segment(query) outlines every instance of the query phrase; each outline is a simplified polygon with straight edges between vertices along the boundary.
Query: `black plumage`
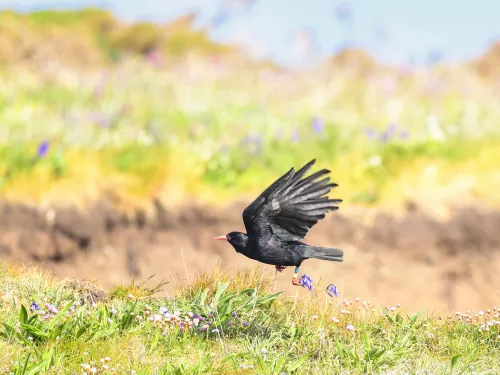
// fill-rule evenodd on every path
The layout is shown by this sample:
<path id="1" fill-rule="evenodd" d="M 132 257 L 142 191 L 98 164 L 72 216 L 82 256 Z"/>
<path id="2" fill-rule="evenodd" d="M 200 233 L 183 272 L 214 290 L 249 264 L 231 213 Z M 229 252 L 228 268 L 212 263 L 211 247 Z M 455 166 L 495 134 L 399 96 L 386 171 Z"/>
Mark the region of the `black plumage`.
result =
<path id="1" fill-rule="evenodd" d="M 298 285 L 297 276 L 299 268 L 303 261 L 310 258 L 341 262 L 343 258 L 343 251 L 339 249 L 312 246 L 299 242 L 317 222 L 325 217 L 326 213 L 337 209 L 341 199 L 331 199 L 327 196 L 333 188 L 339 185 L 329 181 L 330 177 L 324 177 L 331 172 L 325 168 L 305 178 L 306 174 L 316 161 L 314 159 L 297 171 L 292 168 L 272 184 L 243 211 L 243 220 L 247 233 L 231 232 L 224 236 L 219 236 L 214 239 L 226 240 L 234 247 L 237 252 L 260 262 L 276 266 L 277 271 L 281 271 L 288 266 L 296 266 L 293 283 Z"/>

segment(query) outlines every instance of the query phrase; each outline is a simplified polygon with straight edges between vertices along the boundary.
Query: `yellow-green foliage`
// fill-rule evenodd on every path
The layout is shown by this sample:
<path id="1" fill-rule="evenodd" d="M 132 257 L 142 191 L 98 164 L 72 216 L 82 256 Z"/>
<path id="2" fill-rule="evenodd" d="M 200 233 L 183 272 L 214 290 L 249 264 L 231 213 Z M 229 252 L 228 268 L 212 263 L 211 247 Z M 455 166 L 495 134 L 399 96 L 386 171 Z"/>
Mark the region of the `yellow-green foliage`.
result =
<path id="1" fill-rule="evenodd" d="M 145 22 L 127 24 L 114 17 L 110 12 L 102 10 L 90 8 L 82 10 L 59 11 L 47 10 L 23 14 L 7 11 L 0 12 L 0 63 L 7 65 L 18 63 L 43 63 L 44 59 L 56 58 L 64 64 L 90 67 L 114 61 L 124 52 L 144 55 L 154 50 L 167 53 L 169 59 L 183 56 L 187 52 L 205 55 L 234 54 L 237 49 L 215 43 L 208 38 L 204 31 L 195 29 L 192 25 L 193 16 L 183 17 L 164 26 Z"/>
<path id="2" fill-rule="evenodd" d="M 11 64 L 0 72 L 0 192 L 3 197 L 35 203 L 66 200 L 72 203 L 109 196 L 128 205 L 150 205 L 152 196 L 170 204 L 182 204 L 187 198 L 208 202 L 235 199 L 249 199 L 292 166 L 299 167 L 314 157 L 318 160 L 317 167 L 331 168 L 333 180 L 341 185 L 334 193 L 348 204 L 382 204 L 399 206 L 408 199 L 433 205 L 477 198 L 491 204 L 500 205 L 498 158 L 500 109 L 497 88 L 481 79 L 469 65 L 440 66 L 409 72 L 393 67 L 382 66 L 361 51 L 347 51 L 309 71 L 303 72 L 231 58 L 225 53 L 218 59 L 205 58 L 213 52 L 228 49 L 211 41 L 204 32 L 193 28 L 193 16 L 188 15 L 167 25 L 142 23 L 124 24 L 103 11 L 88 10 L 77 12 L 39 12 L 22 15 L 6 12 L 0 14 L 0 32 L 8 36 L 0 39 L 16 51 L 0 54 L 0 58 L 36 60 L 39 65 Z M 135 52 L 104 68 L 98 63 L 86 65 L 84 60 L 102 62 L 125 51 Z M 199 51 L 201 55 L 185 54 L 185 59 L 175 62 L 168 58 L 184 51 Z M 74 56 L 82 66 L 75 67 L 62 57 Z M 90 52 L 82 54 L 72 43 L 77 43 Z M 42 156 L 36 152 L 45 143 L 48 149 Z M 152 51 L 156 54 L 151 58 L 142 55 Z"/>
<path id="3" fill-rule="evenodd" d="M 426 315 L 423 311 L 409 312 L 399 306 L 379 309 L 366 300 L 343 301 L 341 296 L 328 295 L 322 287 L 313 283 L 313 292 L 300 289 L 293 300 L 270 292 L 270 277 L 257 270 L 228 274 L 216 271 L 184 285 L 176 297 L 164 298 L 141 292 L 142 286 L 134 285 L 127 294 L 119 293 L 109 299 L 96 292 L 96 285 L 77 280 L 58 280 L 37 270 L 0 267 L 0 313 L 2 317 L 0 362 L 0 373 L 29 374 L 93 373 L 102 374 L 250 374 L 307 374 L 426 373 L 497 373 L 500 369 L 498 361 L 500 354 L 500 306 L 477 312 L 455 313 L 441 317 Z"/>

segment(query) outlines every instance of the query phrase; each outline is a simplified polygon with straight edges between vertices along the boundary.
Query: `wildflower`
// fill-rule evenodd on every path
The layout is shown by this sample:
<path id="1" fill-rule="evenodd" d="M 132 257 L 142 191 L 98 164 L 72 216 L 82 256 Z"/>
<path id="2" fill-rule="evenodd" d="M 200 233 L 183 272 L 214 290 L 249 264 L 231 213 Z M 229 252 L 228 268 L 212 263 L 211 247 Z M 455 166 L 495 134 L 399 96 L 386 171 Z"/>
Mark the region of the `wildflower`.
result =
<path id="1" fill-rule="evenodd" d="M 338 291 L 337 288 L 334 284 L 330 284 L 327 288 L 327 292 L 330 297 L 336 296 L 335 297 L 339 296 L 338 295 Z"/>
<path id="2" fill-rule="evenodd" d="M 220 330 L 216 328 L 214 329 L 210 332 L 217 334 L 221 333 L 220 332 Z"/>
<path id="3" fill-rule="evenodd" d="M 349 331 L 354 331 L 355 327 L 352 325 L 350 324 L 346 326 L 346 329 Z"/>
<path id="4" fill-rule="evenodd" d="M 313 130 L 316 134 L 320 134 L 323 133 L 324 129 L 325 126 L 322 118 L 317 116 L 315 116 L 314 118 L 313 116 L 312 125 Z"/>
<path id="5" fill-rule="evenodd" d="M 312 318 L 313 320 L 317 320 L 318 318 L 318 316 L 317 315 L 313 315 Z"/>
<path id="6" fill-rule="evenodd" d="M 301 278 L 300 283 L 303 287 L 307 287 L 309 291 L 312 291 L 312 284 L 313 280 L 307 275 L 305 273 Z"/>
<path id="7" fill-rule="evenodd" d="M 162 320 L 162 315 L 158 314 L 154 314 L 156 315 L 153 315 L 153 321 L 157 322 L 161 322 Z"/>
<path id="8" fill-rule="evenodd" d="M 30 306 L 30 310 L 32 311 L 36 311 L 40 310 L 40 309 L 36 302 L 33 302 Z"/>
<path id="9" fill-rule="evenodd" d="M 264 354 L 263 355 L 267 353 L 267 350 L 264 348 L 262 348 L 260 352 L 262 353 L 260 354 Z"/>
<path id="10" fill-rule="evenodd" d="M 49 151 L 50 145 L 49 141 L 47 141 L 45 140 L 40 143 L 37 149 L 37 155 L 40 159 L 45 157 Z"/>
<path id="11" fill-rule="evenodd" d="M 332 317 L 332 321 L 335 323 L 338 323 L 339 321 L 340 320 L 335 317 Z"/>
<path id="12" fill-rule="evenodd" d="M 248 327 L 249 325 L 249 323 L 247 321 L 243 321 L 242 325 L 245 327 Z"/>
<path id="13" fill-rule="evenodd" d="M 133 294 L 129 294 L 128 297 L 128 298 L 132 300 L 135 299 L 134 295 Z"/>
<path id="14" fill-rule="evenodd" d="M 380 166 L 382 161 L 380 156 L 376 155 L 371 157 L 368 160 L 369 165 L 372 165 L 370 166 L 375 167 Z"/>
<path id="15" fill-rule="evenodd" d="M 231 312 L 232 317 L 237 317 L 237 313 L 233 311 L 234 312 Z"/>
<path id="16" fill-rule="evenodd" d="M 47 310 L 51 313 L 56 314 L 58 313 L 58 309 L 52 304 L 48 303 L 46 304 Z"/>
<path id="17" fill-rule="evenodd" d="M 375 140 L 377 136 L 377 133 L 375 129 L 371 128 L 368 129 L 364 131 L 366 132 L 364 132 L 367 138 L 371 140 Z"/>
<path id="18" fill-rule="evenodd" d="M 300 140 L 301 136 L 299 131 L 297 130 L 295 130 L 292 135 L 291 139 L 294 143 L 298 143 Z"/>
<path id="19" fill-rule="evenodd" d="M 208 330 L 207 329 L 210 327 L 208 326 L 210 325 L 207 324 L 203 325 L 200 329 L 200 331 L 204 332 Z"/>
<path id="20" fill-rule="evenodd" d="M 169 313 L 168 309 L 164 307 L 160 307 L 159 312 L 161 313 L 159 314 L 165 315 Z"/>

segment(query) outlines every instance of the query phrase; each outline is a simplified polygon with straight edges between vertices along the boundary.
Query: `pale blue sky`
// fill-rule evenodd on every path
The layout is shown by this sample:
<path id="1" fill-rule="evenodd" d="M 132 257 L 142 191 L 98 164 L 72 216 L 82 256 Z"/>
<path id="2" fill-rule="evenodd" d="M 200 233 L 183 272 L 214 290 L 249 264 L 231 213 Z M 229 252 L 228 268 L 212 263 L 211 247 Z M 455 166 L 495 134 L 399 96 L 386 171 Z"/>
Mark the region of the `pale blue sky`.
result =
<path id="1" fill-rule="evenodd" d="M 303 61 L 306 55 L 300 48 L 298 32 L 307 28 L 314 33 L 317 54 L 321 57 L 331 53 L 348 38 L 384 61 L 399 63 L 408 61 L 412 58 L 419 62 L 424 61 L 432 50 L 440 51 L 448 61 L 473 57 L 482 52 L 495 39 L 500 39 L 500 1 L 496 0 L 432 0 L 407 1 L 399 0 L 353 0 L 349 1 L 327 0 L 256 0 L 248 11 L 242 6 L 236 7 L 234 15 L 213 32 L 213 37 L 218 40 L 246 42 L 249 49 L 256 55 L 270 57 L 280 62 L 292 64 Z M 20 0 L 14 1 L 0 0 L 0 8 L 19 9 L 77 7 L 96 5 L 109 8 L 122 17 L 128 19 L 145 19 L 166 21 L 192 10 L 200 12 L 200 24 L 205 24 L 220 12 L 222 0 L 183 0 L 179 1 L 165 0 L 109 0 L 105 1 L 57 0 L 46 1 Z M 352 13 L 353 24 L 342 23 L 335 15 L 335 9 L 341 3 L 348 4 Z M 388 36 L 384 42 L 382 34 Z"/>

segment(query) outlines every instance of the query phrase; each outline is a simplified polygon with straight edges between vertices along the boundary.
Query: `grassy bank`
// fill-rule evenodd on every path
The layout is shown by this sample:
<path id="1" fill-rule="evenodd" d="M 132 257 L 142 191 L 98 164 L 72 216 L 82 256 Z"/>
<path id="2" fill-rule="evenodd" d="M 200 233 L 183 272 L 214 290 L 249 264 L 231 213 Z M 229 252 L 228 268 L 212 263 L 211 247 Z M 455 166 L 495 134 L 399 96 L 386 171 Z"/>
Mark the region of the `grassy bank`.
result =
<path id="1" fill-rule="evenodd" d="M 381 65 L 360 51 L 348 51 L 321 64 L 311 71 L 281 69 L 218 53 L 217 44 L 205 54 L 168 53 L 168 45 L 175 42 L 174 36 L 196 33 L 208 40 L 204 32 L 192 28 L 192 19 L 188 17 L 165 26 L 126 25 L 99 11 L 80 12 L 40 12 L 23 15 L 1 13 L 10 35 L 26 37 L 50 31 L 57 35 L 91 35 L 89 45 L 101 54 L 110 54 L 121 45 L 120 58 L 110 63 L 86 62 L 79 67 L 71 63 L 71 50 L 55 37 L 38 40 L 35 44 L 39 49 L 49 42 L 48 55 L 59 59 L 32 59 L 27 63 L 5 63 L 0 73 L 0 194 L 6 198 L 36 203 L 60 201 L 78 202 L 107 195 L 132 206 L 149 204 L 151 197 L 157 197 L 170 204 L 192 199 L 211 202 L 239 198 L 244 194 L 255 195 L 266 184 L 293 166 L 297 167 L 315 157 L 320 167 L 329 167 L 340 187 L 337 193 L 352 204 L 399 205 L 408 200 L 423 202 L 437 195 L 438 199 L 462 201 L 466 196 L 500 206 L 499 176 L 497 167 L 500 111 L 497 104 L 498 87 L 481 77 L 470 64 L 411 70 Z M 157 41 L 154 48 L 136 47 L 133 41 L 118 39 L 127 32 L 147 44 L 148 36 Z M 197 38 L 181 38 L 183 52 L 204 50 Z"/>
<path id="2" fill-rule="evenodd" d="M 167 298 L 155 298 L 155 288 L 148 289 L 144 285 L 118 286 L 107 293 L 91 282 L 59 280 L 35 270 L 2 267 L 0 278 L 2 329 L 0 359 L 2 366 L 0 373 L 29 374 L 132 374 L 321 374 L 402 373 L 463 374 L 492 374 L 500 371 L 498 360 L 500 353 L 500 307 L 477 312 L 452 312 L 448 317 L 431 317 L 422 311 L 406 313 L 404 306 L 389 306 L 381 308 L 363 300 L 342 301 L 342 296 L 328 295 L 324 286 L 313 285 L 312 291 L 301 290 L 296 301 L 271 293 L 271 281 L 257 270 L 229 275 L 214 272 L 179 288 L 177 295 Z"/>

